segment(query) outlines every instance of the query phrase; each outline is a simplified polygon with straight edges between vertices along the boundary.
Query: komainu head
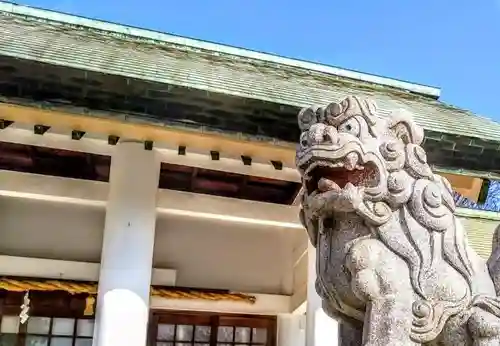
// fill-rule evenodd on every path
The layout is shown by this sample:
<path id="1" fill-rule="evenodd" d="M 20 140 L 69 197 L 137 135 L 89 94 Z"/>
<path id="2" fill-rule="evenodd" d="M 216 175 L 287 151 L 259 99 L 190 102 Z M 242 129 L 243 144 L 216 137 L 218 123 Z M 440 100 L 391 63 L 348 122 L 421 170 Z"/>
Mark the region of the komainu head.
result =
<path id="1" fill-rule="evenodd" d="M 308 209 L 310 217 L 322 218 L 334 213 L 355 212 L 377 227 L 388 221 L 394 209 L 409 201 L 418 181 L 425 180 L 424 202 L 432 208 L 444 204 L 449 210 L 454 208 L 451 189 L 448 182 L 433 173 L 427 162 L 426 154 L 421 145 L 424 137 L 423 129 L 415 124 L 411 115 L 402 110 L 386 116 L 377 115 L 377 108 L 374 102 L 351 96 L 338 103 L 332 103 L 323 108 L 305 108 L 298 115 L 299 126 L 302 131 L 296 157 L 297 166 L 301 174 L 304 187 L 303 207 Z"/>

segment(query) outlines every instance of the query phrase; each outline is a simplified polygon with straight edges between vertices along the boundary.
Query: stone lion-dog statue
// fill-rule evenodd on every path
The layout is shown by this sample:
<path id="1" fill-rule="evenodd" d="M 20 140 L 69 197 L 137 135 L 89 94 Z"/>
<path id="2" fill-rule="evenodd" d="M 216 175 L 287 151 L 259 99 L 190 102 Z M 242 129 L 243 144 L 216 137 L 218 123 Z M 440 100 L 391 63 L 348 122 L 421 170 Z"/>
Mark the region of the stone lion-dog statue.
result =
<path id="1" fill-rule="evenodd" d="M 450 183 L 444 178 L 432 172 L 423 147 L 424 132 L 406 111 L 398 111 L 386 116 L 379 116 L 374 102 L 356 97 L 348 97 L 339 103 L 332 103 L 325 107 L 304 108 L 298 115 L 298 123 L 302 133 L 296 155 L 296 164 L 302 178 L 303 192 L 300 217 L 316 250 L 316 290 L 322 299 L 325 312 L 331 317 L 363 326 L 363 346 L 454 345 L 488 346 L 500 345 L 500 300 L 497 296 L 500 290 L 500 250 L 496 233 L 491 257 L 487 262 L 480 258 L 469 245 L 461 223 L 454 215 L 455 206 Z"/>

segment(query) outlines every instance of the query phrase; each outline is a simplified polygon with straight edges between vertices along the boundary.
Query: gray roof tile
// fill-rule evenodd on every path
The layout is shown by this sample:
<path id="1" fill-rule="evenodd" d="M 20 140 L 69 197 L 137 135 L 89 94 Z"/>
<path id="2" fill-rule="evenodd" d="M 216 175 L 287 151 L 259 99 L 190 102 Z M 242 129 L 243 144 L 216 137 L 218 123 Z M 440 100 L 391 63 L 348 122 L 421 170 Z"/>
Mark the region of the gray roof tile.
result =
<path id="1" fill-rule="evenodd" d="M 356 81 L 326 73 L 308 70 L 296 67 L 210 51 L 111 32 L 99 31 L 95 29 L 0 11 L 0 55 L 14 57 L 76 68 L 181 86 L 287 105 L 304 106 L 338 101 L 349 94 L 375 98 L 382 114 L 404 107 L 414 114 L 418 123 L 428 130 L 480 138 L 500 142 L 500 124 L 493 121 L 429 98 L 390 87 Z"/>

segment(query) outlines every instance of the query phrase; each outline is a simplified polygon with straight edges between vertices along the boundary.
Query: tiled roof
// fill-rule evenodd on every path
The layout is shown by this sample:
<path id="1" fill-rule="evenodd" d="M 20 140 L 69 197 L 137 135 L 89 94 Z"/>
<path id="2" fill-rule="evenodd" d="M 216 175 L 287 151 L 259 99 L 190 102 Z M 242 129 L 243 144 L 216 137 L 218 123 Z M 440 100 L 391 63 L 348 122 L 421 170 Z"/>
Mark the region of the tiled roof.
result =
<path id="1" fill-rule="evenodd" d="M 473 137 L 500 142 L 500 124 L 444 104 L 430 97 L 408 92 L 413 87 L 408 83 L 400 82 L 401 88 L 386 85 L 391 84 L 390 80 L 381 78 L 382 85 L 359 80 L 371 78 L 360 76 L 357 80 L 319 69 L 308 68 L 261 58 L 264 54 L 257 54 L 258 58 L 227 53 L 216 50 L 202 49 L 187 45 L 157 40 L 144 36 L 137 36 L 132 29 L 110 24 L 110 30 L 106 31 L 95 25 L 81 25 L 78 18 L 47 11 L 31 11 L 26 7 L 0 2 L 0 55 L 25 59 L 64 66 L 186 87 L 293 106 L 307 106 L 313 104 L 324 104 L 338 100 L 350 94 L 374 98 L 383 114 L 403 107 L 414 114 L 418 123 L 428 130 Z M 433 91 L 430 87 L 414 85 L 415 90 L 432 95 Z M 92 21 L 103 25 L 108 23 Z"/>

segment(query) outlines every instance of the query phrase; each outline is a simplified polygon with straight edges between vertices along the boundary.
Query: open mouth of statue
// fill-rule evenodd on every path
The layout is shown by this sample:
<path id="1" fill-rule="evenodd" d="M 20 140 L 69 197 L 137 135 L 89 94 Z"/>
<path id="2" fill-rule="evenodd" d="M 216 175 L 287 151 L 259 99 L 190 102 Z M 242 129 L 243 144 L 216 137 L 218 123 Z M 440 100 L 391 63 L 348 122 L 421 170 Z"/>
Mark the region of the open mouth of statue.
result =
<path id="1" fill-rule="evenodd" d="M 354 160 L 349 160 L 348 157 L 342 161 L 333 162 L 329 161 L 317 161 L 310 163 L 304 174 L 305 183 L 308 195 L 316 194 L 331 191 L 341 191 L 349 184 L 355 187 L 361 187 L 368 188 L 378 186 L 380 177 L 376 163 L 370 162 L 364 163 L 363 165 L 357 164 L 349 164 Z"/>

